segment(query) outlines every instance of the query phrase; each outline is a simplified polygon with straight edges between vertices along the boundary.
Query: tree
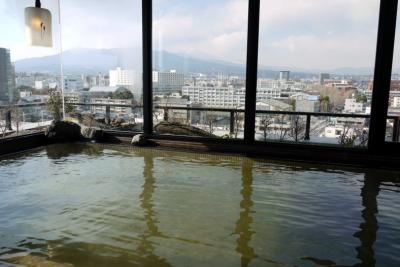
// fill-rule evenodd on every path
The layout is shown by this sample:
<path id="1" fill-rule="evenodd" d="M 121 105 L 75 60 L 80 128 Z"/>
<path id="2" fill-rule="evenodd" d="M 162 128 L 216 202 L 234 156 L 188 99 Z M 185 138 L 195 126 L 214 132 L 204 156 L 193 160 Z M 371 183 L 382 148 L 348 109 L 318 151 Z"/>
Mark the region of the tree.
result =
<path id="1" fill-rule="evenodd" d="M 290 131 L 290 125 L 288 125 L 287 115 L 283 114 L 282 115 L 278 115 L 276 121 L 275 119 L 276 124 L 280 125 L 275 133 L 277 136 L 278 140 L 283 141 L 285 140 L 287 136 Z"/>
<path id="2" fill-rule="evenodd" d="M 263 132 L 263 135 L 264 141 L 267 141 L 268 136 L 269 132 L 269 128 L 273 123 L 273 118 L 271 116 L 267 115 L 263 117 L 262 118 L 260 122 L 260 130 L 264 131 Z"/>
<path id="3" fill-rule="evenodd" d="M 243 124 L 244 119 L 244 115 L 239 113 L 240 112 L 235 112 L 234 117 L 234 131 L 235 139 L 239 138 L 238 137 L 238 135 L 239 131 Z"/>
<path id="4" fill-rule="evenodd" d="M 216 121 L 217 117 L 216 115 L 212 113 L 206 112 L 205 117 L 205 122 L 207 126 L 208 124 L 209 133 L 212 134 L 213 134 L 214 130 L 214 125 Z"/>
<path id="5" fill-rule="evenodd" d="M 293 111 L 296 111 L 296 100 L 295 99 L 291 99 L 290 101 L 290 105 L 291 105 Z"/>
<path id="6" fill-rule="evenodd" d="M 330 100 L 329 96 L 324 96 L 320 98 L 320 106 L 321 112 L 329 112 L 330 108 Z"/>
<path id="7" fill-rule="evenodd" d="M 304 121 L 304 120 L 301 116 L 297 115 L 293 115 L 291 120 L 291 124 L 289 134 L 289 136 L 296 142 L 300 141 L 298 140 L 300 139 L 304 139 L 305 137 L 305 133 L 306 127 Z"/>
<path id="8" fill-rule="evenodd" d="M 114 99 L 134 99 L 134 96 L 132 92 L 126 88 L 122 87 L 119 87 L 114 93 L 112 97 Z"/>
<path id="9" fill-rule="evenodd" d="M 1 109 L 0 112 L 0 133 L 3 138 L 5 137 L 8 129 L 6 120 L 6 114 L 7 110 L 5 109 Z"/>
<path id="10" fill-rule="evenodd" d="M 10 107 L 12 119 L 11 121 L 14 126 L 17 134 L 19 133 L 21 123 L 23 119 L 23 114 L 22 110 L 18 106 L 14 105 Z"/>
<path id="11" fill-rule="evenodd" d="M 366 103 L 368 101 L 367 96 L 362 94 L 363 95 L 358 95 L 356 98 L 356 102 L 361 103 Z"/>
<path id="12" fill-rule="evenodd" d="M 53 90 L 49 91 L 49 93 L 50 98 L 47 103 L 47 106 L 49 110 L 53 117 L 53 119 L 57 121 L 62 119 L 62 112 L 63 114 L 62 107 L 63 107 L 62 102 L 62 97 L 59 91 Z M 72 104 L 67 102 L 65 102 L 65 112 L 68 113 L 73 112 L 74 108 Z"/>
<path id="13" fill-rule="evenodd" d="M 368 139 L 368 132 L 362 127 L 360 127 L 353 125 L 349 123 L 345 123 L 343 126 L 343 130 L 338 138 L 338 140 L 339 144 L 344 146 L 346 147 L 363 146 L 367 145 Z"/>

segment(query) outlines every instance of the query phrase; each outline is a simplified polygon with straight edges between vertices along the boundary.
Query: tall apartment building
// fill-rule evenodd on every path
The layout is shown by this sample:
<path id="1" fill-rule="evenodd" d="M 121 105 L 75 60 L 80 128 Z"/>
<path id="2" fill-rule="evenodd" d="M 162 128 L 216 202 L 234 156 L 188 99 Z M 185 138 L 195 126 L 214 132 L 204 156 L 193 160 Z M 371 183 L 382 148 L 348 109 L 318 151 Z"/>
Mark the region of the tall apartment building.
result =
<path id="1" fill-rule="evenodd" d="M 135 72 L 132 70 L 127 70 L 120 68 L 115 69 L 117 70 L 111 70 L 109 71 L 110 81 L 110 86 L 133 86 L 133 85 L 135 81 L 134 80 Z"/>
<path id="2" fill-rule="evenodd" d="M 13 102 L 15 98 L 16 91 L 15 86 L 15 72 L 14 67 L 11 63 L 10 55 L 10 51 L 9 50 L 4 48 L 0 48 L 0 102 L 9 103 Z"/>
<path id="3" fill-rule="evenodd" d="M 330 78 L 330 74 L 328 73 L 320 73 L 319 77 L 319 81 L 320 85 L 324 85 L 326 80 L 329 80 Z"/>
<path id="4" fill-rule="evenodd" d="M 185 84 L 184 78 L 184 74 L 182 73 L 178 73 L 174 70 L 169 71 L 171 72 L 165 72 L 153 71 L 153 90 L 156 92 L 181 92 L 182 89 Z"/>
<path id="5" fill-rule="evenodd" d="M 141 94 L 142 82 L 142 75 L 139 73 L 133 70 L 128 70 L 120 68 L 117 68 L 117 69 L 109 71 L 109 86 L 114 87 L 124 87 L 130 90 L 135 94 Z"/>
<path id="6" fill-rule="evenodd" d="M 280 81 L 289 81 L 290 79 L 290 71 L 280 71 L 279 78 Z"/>

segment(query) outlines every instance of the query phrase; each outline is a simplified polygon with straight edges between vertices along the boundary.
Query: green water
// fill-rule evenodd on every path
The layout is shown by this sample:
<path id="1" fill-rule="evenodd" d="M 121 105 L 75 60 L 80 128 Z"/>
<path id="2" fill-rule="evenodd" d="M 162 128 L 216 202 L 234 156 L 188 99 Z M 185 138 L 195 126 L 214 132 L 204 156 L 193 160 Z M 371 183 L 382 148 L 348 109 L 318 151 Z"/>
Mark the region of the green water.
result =
<path id="1" fill-rule="evenodd" d="M 27 266 L 263 266 L 369 266 L 400 267 L 400 174 L 395 172 L 351 169 L 339 167 L 255 160 L 247 158 L 127 148 L 121 147 L 77 144 L 51 146 L 0 160 L 0 265 L 20 264 Z"/>

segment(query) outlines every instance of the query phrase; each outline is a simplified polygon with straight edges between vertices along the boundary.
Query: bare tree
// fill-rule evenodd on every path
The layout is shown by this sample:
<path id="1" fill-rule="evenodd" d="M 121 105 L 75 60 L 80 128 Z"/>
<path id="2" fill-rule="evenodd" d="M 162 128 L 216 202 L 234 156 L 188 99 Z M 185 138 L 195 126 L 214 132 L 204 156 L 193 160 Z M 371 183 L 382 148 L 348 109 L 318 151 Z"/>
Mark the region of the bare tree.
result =
<path id="1" fill-rule="evenodd" d="M 290 125 L 288 125 L 287 115 L 283 114 L 282 115 L 278 115 L 276 120 L 274 121 L 280 126 L 276 127 L 275 132 L 276 135 L 278 140 L 283 141 L 285 140 L 288 135 L 290 131 Z"/>
<path id="2" fill-rule="evenodd" d="M 349 123 L 345 123 L 343 126 L 343 130 L 338 138 L 338 140 L 339 144 L 348 147 L 360 146 L 364 146 L 367 145 L 368 141 L 368 132 L 362 127 Z"/>
<path id="3" fill-rule="evenodd" d="M 0 133 L 3 139 L 5 137 L 8 129 L 7 129 L 8 127 L 5 116 L 6 116 L 6 110 L 2 110 L 4 109 L 0 110 Z"/>
<path id="4" fill-rule="evenodd" d="M 216 122 L 217 116 L 213 113 L 206 112 L 205 117 L 205 122 L 208 127 L 210 135 L 211 134 L 213 134 L 214 130 L 214 126 Z"/>
<path id="5" fill-rule="evenodd" d="M 305 138 L 306 126 L 303 117 L 298 115 L 295 115 L 291 117 L 291 124 L 290 126 L 289 137 L 293 138 L 294 141 L 298 143 L 299 139 L 303 139 Z"/>
<path id="6" fill-rule="evenodd" d="M 17 134 L 19 134 L 20 130 L 21 123 L 23 120 L 23 114 L 22 110 L 18 106 L 14 105 L 10 108 L 11 111 L 12 123 L 15 128 Z"/>
<path id="7" fill-rule="evenodd" d="M 265 117 L 264 115 L 260 121 L 260 130 L 264 131 L 263 132 L 263 135 L 264 141 L 267 141 L 268 135 L 269 135 L 270 127 L 273 123 L 273 118 L 271 116 L 267 115 Z"/>
<path id="8" fill-rule="evenodd" d="M 240 129 L 243 125 L 244 119 L 244 115 L 238 112 L 235 112 L 234 117 L 234 135 L 236 140 L 238 138 L 238 134 Z"/>
<path id="9" fill-rule="evenodd" d="M 160 109 L 155 109 L 153 112 L 153 120 L 154 118 L 157 123 L 159 122 L 159 118 L 163 115 L 165 111 Z M 163 117 L 166 118 L 166 116 Z"/>

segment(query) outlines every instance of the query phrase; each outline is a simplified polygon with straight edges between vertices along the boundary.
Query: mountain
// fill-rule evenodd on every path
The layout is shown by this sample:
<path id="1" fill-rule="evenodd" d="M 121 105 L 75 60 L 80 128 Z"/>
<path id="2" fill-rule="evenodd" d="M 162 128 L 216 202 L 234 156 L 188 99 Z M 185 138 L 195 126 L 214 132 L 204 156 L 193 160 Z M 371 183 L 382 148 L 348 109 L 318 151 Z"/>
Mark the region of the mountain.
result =
<path id="1" fill-rule="evenodd" d="M 127 69 L 132 69 L 140 72 L 142 64 L 141 49 L 138 47 L 130 48 L 100 49 L 74 49 L 63 52 L 63 70 L 66 75 L 108 73 L 110 69 L 114 69 L 120 66 Z M 153 64 L 155 69 L 162 71 L 167 71 L 173 69 L 183 73 L 193 73 L 216 74 L 220 73 L 234 75 L 244 75 L 246 70 L 244 65 L 234 63 L 225 61 L 199 58 L 188 55 L 184 55 L 163 51 L 155 51 L 153 55 Z M 259 66 L 259 77 L 278 78 L 280 70 L 292 70 L 291 76 L 299 78 L 309 78 L 314 76 L 319 72 L 354 75 L 360 75 L 372 73 L 372 70 L 367 68 L 344 68 L 327 71 L 306 71 L 288 68 Z M 60 55 L 53 55 L 44 57 L 24 59 L 15 62 L 15 67 L 17 72 L 37 72 L 60 73 Z"/>
<path id="2" fill-rule="evenodd" d="M 63 53 L 63 66 L 65 74 L 78 74 L 85 73 L 92 74 L 100 72 L 106 73 L 110 69 L 115 68 L 118 64 L 118 58 L 112 50 L 82 49 L 76 49 L 72 50 L 69 50 Z M 17 72 L 40 72 L 59 73 L 61 60 L 60 55 L 56 53 L 56 55 L 20 60 L 15 62 L 15 68 Z"/>
<path id="3" fill-rule="evenodd" d="M 121 66 L 128 69 L 134 69 L 140 71 L 142 62 L 141 54 L 141 50 L 137 48 L 124 48 L 120 49 L 77 49 L 69 50 L 63 53 L 63 66 L 65 74 L 79 74 L 83 73 L 94 74 L 101 72 L 106 73 L 111 69 Z M 227 62 L 214 62 L 162 51 L 156 51 L 153 55 L 155 69 L 162 70 L 166 70 L 175 69 L 179 72 L 190 73 L 218 73 L 241 74 L 245 72 L 244 66 Z M 59 54 L 55 55 L 36 58 L 32 58 L 16 61 L 15 66 L 17 72 L 44 72 L 55 73 L 59 72 L 61 59 Z"/>

